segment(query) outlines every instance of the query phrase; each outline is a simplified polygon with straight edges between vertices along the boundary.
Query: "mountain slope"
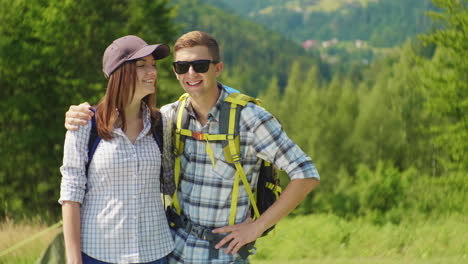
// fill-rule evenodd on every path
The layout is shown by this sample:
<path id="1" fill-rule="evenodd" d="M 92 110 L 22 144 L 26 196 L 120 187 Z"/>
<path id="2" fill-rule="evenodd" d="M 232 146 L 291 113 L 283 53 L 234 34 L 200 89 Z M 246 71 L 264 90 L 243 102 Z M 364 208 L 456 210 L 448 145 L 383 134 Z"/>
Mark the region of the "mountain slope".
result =
<path id="1" fill-rule="evenodd" d="M 430 0 L 409 1 L 405 0 L 336 0 L 332 1 L 326 0 L 243 0 L 234 1 L 224 0 L 220 1 L 208 0 L 204 1 L 232 11 L 298 42 L 310 39 L 326 40 L 336 38 L 340 40 L 352 41 L 357 39 L 369 41 L 372 46 L 389 47 L 400 44 L 410 36 L 426 32 L 430 25 L 429 19 L 424 12 L 435 9 Z"/>
<path id="2" fill-rule="evenodd" d="M 225 63 L 225 69 L 221 77 L 222 80 L 240 90 L 253 95 L 266 88 L 273 76 L 277 76 L 281 87 L 285 86 L 290 68 L 293 61 L 300 61 L 307 68 L 314 63 L 320 63 L 319 59 L 305 52 L 300 45 L 286 39 L 277 33 L 267 30 L 262 26 L 246 20 L 239 16 L 224 11 L 214 6 L 205 4 L 198 0 L 179 0 L 175 2 L 178 8 L 178 14 L 175 21 L 181 24 L 181 33 L 196 30 L 204 31 L 213 35 L 218 41 L 221 47 L 222 59 Z"/>

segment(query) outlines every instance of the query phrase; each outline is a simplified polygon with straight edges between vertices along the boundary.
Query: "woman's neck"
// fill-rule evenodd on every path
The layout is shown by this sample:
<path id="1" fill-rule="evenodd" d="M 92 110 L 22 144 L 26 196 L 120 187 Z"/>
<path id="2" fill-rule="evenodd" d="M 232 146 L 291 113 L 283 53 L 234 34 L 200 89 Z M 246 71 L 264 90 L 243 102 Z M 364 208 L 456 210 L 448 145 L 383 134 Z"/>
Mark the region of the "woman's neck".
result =
<path id="1" fill-rule="evenodd" d="M 133 102 L 126 106 L 125 109 L 125 121 L 126 119 L 125 130 L 124 132 L 133 145 L 135 142 L 138 136 L 143 129 L 142 113 L 141 108 L 141 101 L 137 101 L 139 102 Z"/>
<path id="2" fill-rule="evenodd" d="M 141 101 L 133 101 L 125 107 L 125 116 L 126 120 L 132 120 L 137 119 L 141 117 Z"/>

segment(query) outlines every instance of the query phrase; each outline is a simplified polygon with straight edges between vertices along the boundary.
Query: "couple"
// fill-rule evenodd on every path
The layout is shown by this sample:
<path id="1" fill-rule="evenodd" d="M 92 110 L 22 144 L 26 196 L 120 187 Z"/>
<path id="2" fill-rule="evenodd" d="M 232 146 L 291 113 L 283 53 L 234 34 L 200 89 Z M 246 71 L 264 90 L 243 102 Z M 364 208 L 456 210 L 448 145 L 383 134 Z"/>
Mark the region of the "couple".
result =
<path id="1" fill-rule="evenodd" d="M 135 35 L 116 39 L 106 50 L 103 57 L 103 70 L 109 80 L 106 93 L 97 106 L 96 121 L 101 140 L 88 169 L 86 168 L 91 114 L 88 105 L 72 106 L 68 112 L 65 125 L 68 130 L 65 141 L 60 202 L 62 206 L 66 247 L 68 263 L 248 263 L 248 259 L 237 254 L 242 247 L 260 237 L 262 233 L 292 211 L 319 182 L 319 176 L 310 158 L 295 144 L 287 136 L 275 118 L 262 108 L 250 102 L 241 110 L 239 118 L 240 148 L 242 166 L 252 188 L 256 189 L 261 159 L 266 160 L 287 173 L 292 180 L 276 202 L 256 220 L 250 217 L 250 201 L 244 188 L 239 188 L 237 211 L 235 215 L 235 225 L 229 225 L 232 189 L 236 170 L 225 161 L 222 144 L 187 138 L 180 164 L 180 180 L 176 188 L 182 214 L 191 227 L 195 226 L 225 236 L 214 243 L 184 227 L 174 228 L 172 238 L 160 195 L 160 172 L 166 182 L 174 182 L 174 156 L 173 143 L 174 125 L 180 101 L 162 107 L 160 113 L 155 108 L 155 86 L 157 78 L 156 60 L 169 56 L 169 49 L 165 44 L 148 45 Z M 216 40 L 208 34 L 200 31 L 193 31 L 183 35 L 175 42 L 173 70 L 180 84 L 189 95 L 185 107 L 188 114 L 188 130 L 210 134 L 219 134 L 220 105 L 232 90 L 216 81 L 223 69 L 219 48 Z M 154 127 L 162 124 L 164 137 L 164 152 L 160 150 L 151 132 Z M 162 123 L 156 122 L 162 117 Z M 211 156 L 206 152 L 210 148 Z"/>

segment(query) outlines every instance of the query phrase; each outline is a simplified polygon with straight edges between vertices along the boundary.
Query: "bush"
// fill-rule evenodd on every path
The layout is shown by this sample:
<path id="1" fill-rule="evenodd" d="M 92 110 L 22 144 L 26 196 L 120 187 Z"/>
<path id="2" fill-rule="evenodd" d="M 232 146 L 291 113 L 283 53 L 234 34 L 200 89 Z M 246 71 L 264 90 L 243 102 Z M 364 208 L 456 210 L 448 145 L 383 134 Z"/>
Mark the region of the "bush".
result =
<path id="1" fill-rule="evenodd" d="M 404 219 L 421 216 L 430 217 L 437 215 L 450 215 L 454 213 L 468 212 L 467 202 L 468 198 L 468 175 L 463 172 L 448 174 L 442 177 L 437 177 L 421 174 L 415 169 L 411 168 L 402 172 L 390 163 L 379 162 L 374 170 L 363 164 L 358 165 L 356 175 L 350 175 L 343 167 L 336 176 L 339 180 L 331 192 L 324 192 L 318 187 L 313 202 L 303 203 L 298 211 L 303 213 L 310 212 L 319 212 L 332 213 L 346 219 L 351 219 L 357 217 L 364 217 L 376 224 L 384 224 L 388 222 L 398 224 Z"/>

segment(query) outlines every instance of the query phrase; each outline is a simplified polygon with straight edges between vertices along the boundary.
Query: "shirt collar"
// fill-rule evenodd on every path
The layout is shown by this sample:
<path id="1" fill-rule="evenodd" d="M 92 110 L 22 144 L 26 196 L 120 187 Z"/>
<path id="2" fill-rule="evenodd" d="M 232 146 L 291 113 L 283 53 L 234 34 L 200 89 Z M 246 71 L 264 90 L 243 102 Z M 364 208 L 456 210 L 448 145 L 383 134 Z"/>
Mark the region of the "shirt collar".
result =
<path id="1" fill-rule="evenodd" d="M 143 129 L 140 135 L 145 135 L 150 132 L 151 128 L 151 110 L 149 106 L 144 102 L 141 102 L 141 106 L 143 125 Z M 117 126 L 117 121 L 114 125 L 114 130 L 113 132 L 117 134 L 124 135 L 124 133 L 121 128 L 120 130 Z M 119 116 L 119 112 L 117 108 L 116 110 Z M 138 140 L 140 137 L 140 136 L 136 139 Z"/>
<path id="2" fill-rule="evenodd" d="M 146 134 L 151 130 L 151 110 L 149 106 L 144 102 L 142 102 L 141 107 L 143 123 L 144 126 L 142 131 L 144 136 Z"/>

